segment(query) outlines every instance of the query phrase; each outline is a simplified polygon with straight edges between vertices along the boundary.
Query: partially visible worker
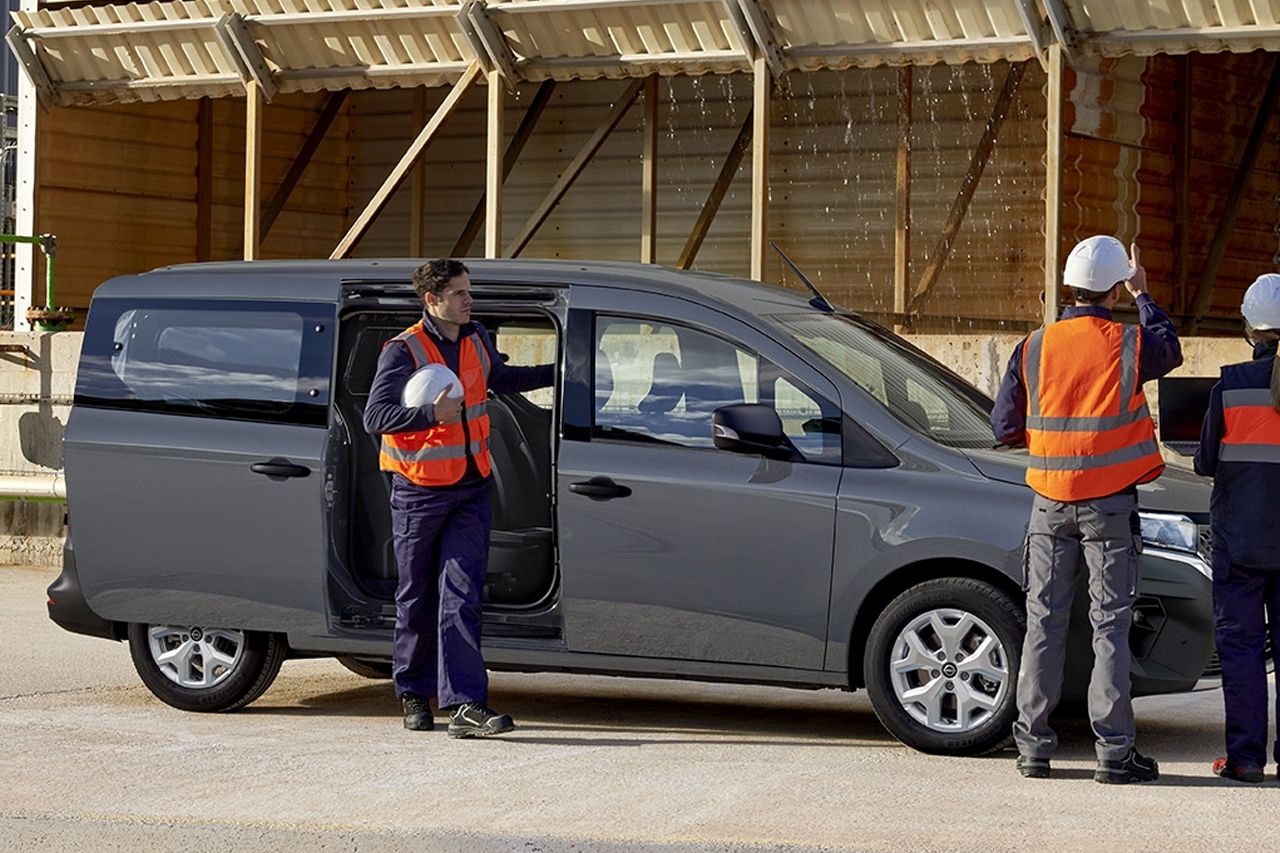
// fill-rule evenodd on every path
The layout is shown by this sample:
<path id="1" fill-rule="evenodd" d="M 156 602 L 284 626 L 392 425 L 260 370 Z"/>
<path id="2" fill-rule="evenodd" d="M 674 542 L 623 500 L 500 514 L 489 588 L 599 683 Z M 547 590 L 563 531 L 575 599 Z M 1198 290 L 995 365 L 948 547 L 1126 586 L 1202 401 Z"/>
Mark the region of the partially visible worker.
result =
<path id="1" fill-rule="evenodd" d="M 1068 630 L 1081 550 L 1088 570 L 1094 661 L 1088 695 L 1089 716 L 1096 739 L 1096 782 L 1118 784 L 1158 779 L 1158 763 L 1136 751 L 1131 697 L 1129 632 L 1139 579 L 1141 545 L 1136 486 L 1156 479 L 1164 468 L 1142 384 L 1162 376 L 1182 363 L 1180 344 L 1170 319 L 1150 296 L 1136 243 L 1130 258 L 1123 245 L 1111 236 L 1092 236 L 1075 245 L 1066 261 L 1063 280 L 1073 293 L 1075 306 L 1064 309 L 1060 321 L 1039 329 L 1019 343 L 1012 356 L 991 415 L 995 436 L 1002 444 L 1029 448 L 1027 482 L 1035 492 L 1028 528 L 1025 571 L 1027 629 L 1017 683 L 1016 768 L 1023 777 L 1047 778 L 1058 739 L 1048 720 L 1060 698 Z M 1140 327 L 1123 325 L 1112 318 L 1112 310 L 1126 288 L 1138 307 Z"/>
<path id="2" fill-rule="evenodd" d="M 1269 623 L 1273 658 L 1280 671 L 1280 528 L 1275 514 L 1280 502 L 1280 371 L 1276 370 L 1277 345 L 1280 340 L 1280 275 L 1269 273 L 1258 277 L 1245 293 L 1241 309 L 1247 339 L 1253 346 L 1253 361 L 1222 367 L 1220 381 L 1213 387 L 1195 459 L 1196 472 L 1215 477 L 1211 503 L 1213 595 L 1217 646 L 1222 667 L 1226 756 L 1214 761 L 1213 773 L 1231 780 L 1255 783 L 1263 782 L 1268 732 L 1266 645 Z M 1277 742 L 1272 757 L 1280 766 L 1280 746 Z"/>

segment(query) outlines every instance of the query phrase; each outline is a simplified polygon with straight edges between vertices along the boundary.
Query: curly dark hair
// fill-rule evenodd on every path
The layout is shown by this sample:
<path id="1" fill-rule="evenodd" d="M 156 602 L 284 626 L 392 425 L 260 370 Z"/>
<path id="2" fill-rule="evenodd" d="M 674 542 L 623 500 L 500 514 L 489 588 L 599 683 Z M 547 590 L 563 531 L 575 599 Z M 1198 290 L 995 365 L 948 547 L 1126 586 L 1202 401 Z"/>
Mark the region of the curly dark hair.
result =
<path id="1" fill-rule="evenodd" d="M 460 261 L 448 258 L 439 258 L 427 262 L 418 267 L 411 276 L 414 287 L 420 298 L 424 298 L 428 292 L 438 297 L 443 291 L 450 280 L 469 271 L 466 265 Z"/>

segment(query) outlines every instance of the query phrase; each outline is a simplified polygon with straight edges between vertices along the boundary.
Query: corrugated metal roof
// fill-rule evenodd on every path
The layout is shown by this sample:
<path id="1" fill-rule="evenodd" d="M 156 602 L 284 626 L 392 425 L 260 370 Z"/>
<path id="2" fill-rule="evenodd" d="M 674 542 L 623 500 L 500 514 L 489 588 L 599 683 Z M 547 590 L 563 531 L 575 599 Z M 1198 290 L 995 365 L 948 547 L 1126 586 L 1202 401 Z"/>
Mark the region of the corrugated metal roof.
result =
<path id="1" fill-rule="evenodd" d="M 889 65 L 1011 61 L 1030 59 L 1053 37 L 1063 41 L 1073 58 L 1159 53 L 1280 50 L 1279 0 L 850 0 L 171 0 L 163 2 L 15 13 L 11 44 L 34 78 L 48 77 L 47 92 L 62 103 L 169 99 L 237 94 L 246 80 L 259 79 L 267 93 L 326 89 L 403 88 L 450 83 L 476 60 L 516 80 L 616 78 L 658 74 L 733 73 L 748 70 L 757 50 L 766 55 L 775 73 Z"/>

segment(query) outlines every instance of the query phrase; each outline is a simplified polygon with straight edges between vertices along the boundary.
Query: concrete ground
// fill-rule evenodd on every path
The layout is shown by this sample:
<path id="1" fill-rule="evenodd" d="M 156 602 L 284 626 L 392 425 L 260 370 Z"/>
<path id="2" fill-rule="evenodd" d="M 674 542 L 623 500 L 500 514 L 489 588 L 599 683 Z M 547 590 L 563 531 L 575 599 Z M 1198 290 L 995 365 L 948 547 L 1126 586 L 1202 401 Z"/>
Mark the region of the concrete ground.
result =
<path id="1" fill-rule="evenodd" d="M 442 732 L 406 733 L 389 683 L 362 679 L 331 661 L 289 661 L 272 689 L 248 709 L 228 716 L 181 713 L 154 700 L 134 675 L 126 646 L 64 633 L 45 618 L 43 590 L 56 571 L 6 568 L 0 576 L 0 850 L 106 850 L 533 851 L 851 850 L 868 851 L 1140 851 L 1264 849 L 1280 834 L 1280 784 L 1246 787 L 1214 779 L 1207 768 L 1221 749 L 1221 695 L 1218 691 L 1138 700 L 1140 748 L 1161 760 L 1159 783 L 1115 789 L 1092 783 L 1093 751 L 1086 725 L 1066 723 L 1054 780 L 1030 781 L 1015 776 L 1011 753 L 977 760 L 929 757 L 900 746 L 881 729 L 864 695 L 562 675 L 494 675 L 491 705 L 514 714 L 520 729 L 501 740 L 454 741 Z"/>

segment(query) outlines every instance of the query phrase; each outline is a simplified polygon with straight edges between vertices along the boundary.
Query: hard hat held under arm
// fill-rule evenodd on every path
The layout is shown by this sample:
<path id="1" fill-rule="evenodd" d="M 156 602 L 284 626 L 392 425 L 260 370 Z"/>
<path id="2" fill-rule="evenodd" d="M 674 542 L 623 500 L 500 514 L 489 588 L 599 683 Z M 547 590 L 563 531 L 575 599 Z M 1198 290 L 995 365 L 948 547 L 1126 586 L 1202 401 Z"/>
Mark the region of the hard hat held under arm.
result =
<path id="1" fill-rule="evenodd" d="M 489 451 L 490 429 L 487 408 L 487 380 L 491 367 L 489 353 L 475 333 L 460 340 L 458 374 L 462 386 L 464 411 L 461 420 L 432 426 L 425 430 L 383 435 L 379 463 L 382 470 L 398 473 L 418 486 L 450 486 L 462 479 L 466 472 L 468 453 L 474 458 L 480 475 L 487 478 L 491 471 Z M 416 369 L 430 363 L 445 364 L 444 357 L 419 322 L 391 340 L 403 342 L 413 357 Z"/>
<path id="2" fill-rule="evenodd" d="M 1055 323 L 1030 335 L 1023 349 L 1023 377 L 1027 392 L 1027 444 L 1031 457 L 1025 480 L 1038 493 L 1053 500 L 1080 501 L 1118 493 L 1136 484 L 1154 480 L 1164 469 L 1147 403 L 1139 378 L 1142 339 L 1138 329 L 1098 317 L 1084 316 Z"/>

